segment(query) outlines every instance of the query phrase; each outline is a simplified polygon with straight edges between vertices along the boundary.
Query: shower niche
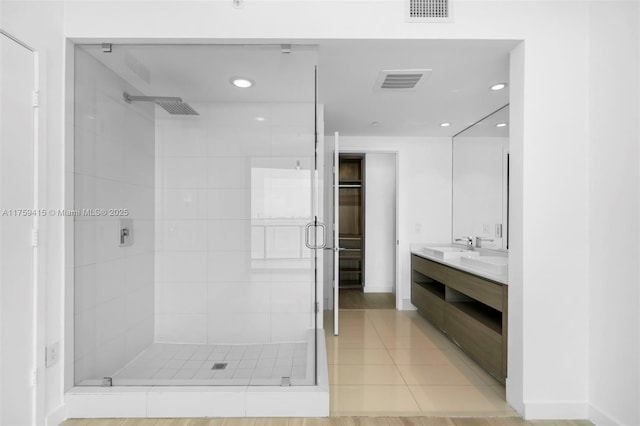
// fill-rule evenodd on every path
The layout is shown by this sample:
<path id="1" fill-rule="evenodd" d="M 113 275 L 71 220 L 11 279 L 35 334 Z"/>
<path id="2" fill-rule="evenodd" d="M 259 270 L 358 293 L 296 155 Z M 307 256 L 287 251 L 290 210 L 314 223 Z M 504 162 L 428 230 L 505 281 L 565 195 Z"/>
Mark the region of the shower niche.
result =
<path id="1" fill-rule="evenodd" d="M 317 61 L 316 47 L 294 46 L 290 55 L 283 55 L 279 46 L 167 45 L 113 45 L 113 53 L 103 53 L 99 45 L 77 45 L 75 55 L 74 184 L 74 209 L 94 209 L 100 216 L 74 216 L 74 385 L 79 386 L 135 386 L 189 385 L 280 386 L 285 382 L 292 386 L 317 385 L 317 287 L 314 267 L 319 250 L 308 248 L 304 230 L 316 214 L 314 202 L 316 129 L 318 125 L 314 71 Z M 229 82 L 242 69 L 254 69 L 250 79 L 256 86 L 240 90 Z M 183 67 L 183 63 L 199 64 L 196 68 Z"/>

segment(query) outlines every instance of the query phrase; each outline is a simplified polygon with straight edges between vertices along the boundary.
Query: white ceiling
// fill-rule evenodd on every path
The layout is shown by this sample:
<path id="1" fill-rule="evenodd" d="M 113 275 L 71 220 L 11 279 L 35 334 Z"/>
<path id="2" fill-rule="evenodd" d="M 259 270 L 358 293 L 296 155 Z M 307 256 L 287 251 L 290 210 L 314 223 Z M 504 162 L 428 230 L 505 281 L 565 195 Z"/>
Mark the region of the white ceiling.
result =
<path id="1" fill-rule="evenodd" d="M 466 40 L 434 41 L 380 40 L 324 40 L 305 46 L 294 43 L 291 54 L 282 54 L 279 45 L 114 45 L 112 53 L 102 53 L 99 45 L 83 46 L 89 52 L 146 95 L 179 96 L 187 103 L 214 102 L 313 102 L 314 65 L 318 64 L 318 100 L 325 105 L 325 135 L 338 131 L 343 135 L 366 136 L 451 136 L 509 102 L 508 88 L 497 92 L 488 90 L 493 83 L 508 82 L 509 51 L 516 45 L 514 41 L 470 41 Z M 391 92 L 373 89 L 380 71 L 398 69 L 432 69 L 428 79 L 414 91 Z M 256 82 L 253 88 L 241 90 L 232 86 L 228 79 L 238 75 L 248 77 Z M 452 122 L 451 127 L 441 128 L 439 123 Z M 372 122 L 381 123 L 373 127 Z"/>
<path id="2" fill-rule="evenodd" d="M 338 42 L 325 43 L 320 46 L 319 57 L 321 101 L 325 104 L 325 133 L 330 134 L 338 130 L 342 135 L 401 136 L 452 136 L 488 114 L 509 102 L 508 88 L 495 92 L 488 89 L 496 83 L 509 81 L 509 52 L 516 43 L 509 41 L 428 41 L 376 40 L 378 41 Z M 432 69 L 431 76 L 415 91 L 386 92 L 372 89 L 380 71 L 390 69 Z M 450 122 L 452 126 L 445 128 L 439 127 L 441 122 Z M 378 126 L 371 126 L 371 122 L 380 122 Z"/>

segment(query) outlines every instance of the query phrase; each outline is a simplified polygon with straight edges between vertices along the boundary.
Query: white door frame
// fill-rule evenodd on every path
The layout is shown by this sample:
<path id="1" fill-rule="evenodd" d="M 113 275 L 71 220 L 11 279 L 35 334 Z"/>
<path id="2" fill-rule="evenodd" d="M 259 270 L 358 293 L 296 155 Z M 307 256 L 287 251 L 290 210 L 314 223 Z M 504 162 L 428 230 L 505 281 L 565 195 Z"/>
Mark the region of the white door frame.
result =
<path id="1" fill-rule="evenodd" d="M 400 236 L 399 220 L 400 206 L 399 201 L 400 197 L 399 178 L 399 151 L 395 150 L 371 150 L 361 149 L 353 150 L 347 149 L 345 150 L 339 150 L 339 154 L 364 154 L 366 159 L 366 154 L 387 154 L 394 155 L 395 159 L 395 242 L 395 278 L 394 291 L 396 302 L 396 310 L 402 310 L 403 306 L 402 302 L 403 298 L 403 294 L 401 282 L 402 275 L 400 253 L 400 243 L 399 234 Z"/>
<path id="2" fill-rule="evenodd" d="M 32 243 L 33 247 L 32 256 L 32 346 L 29 355 L 32 359 L 31 372 L 31 420 L 33 424 L 43 424 L 45 417 L 45 350 L 45 335 L 46 325 L 44 319 L 46 312 L 46 308 L 44 296 L 44 278 L 39 275 L 39 263 L 44 261 L 44 256 L 40 256 L 39 238 L 42 222 L 39 214 L 33 214 L 32 219 Z M 41 113 L 39 102 L 40 84 L 40 64 L 38 51 L 18 38 L 0 28 L 0 34 L 32 54 L 33 62 L 33 116 L 32 120 L 33 162 L 33 200 L 31 206 L 8 206 L 12 208 L 29 208 L 36 212 L 40 210 L 40 156 L 39 117 Z"/>

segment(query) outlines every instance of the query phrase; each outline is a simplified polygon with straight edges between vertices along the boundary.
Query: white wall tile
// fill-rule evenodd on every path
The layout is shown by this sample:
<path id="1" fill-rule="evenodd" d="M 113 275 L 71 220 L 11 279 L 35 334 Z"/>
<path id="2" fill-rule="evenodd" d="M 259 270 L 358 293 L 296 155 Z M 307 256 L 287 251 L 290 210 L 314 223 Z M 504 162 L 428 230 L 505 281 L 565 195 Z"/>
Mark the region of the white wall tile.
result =
<path id="1" fill-rule="evenodd" d="M 301 313 L 312 311 L 313 295 L 313 285 L 309 282 L 271 282 L 271 311 L 283 313 L 296 312 Z"/>
<path id="2" fill-rule="evenodd" d="M 244 388 L 240 391 L 236 391 L 226 392 L 222 390 L 207 392 L 196 392 L 171 391 L 153 392 L 148 393 L 147 408 L 147 416 L 152 417 L 241 417 L 245 415 L 245 392 Z"/>
<path id="3" fill-rule="evenodd" d="M 188 122 L 178 119 L 168 119 L 158 117 L 156 124 L 156 140 L 158 153 L 163 157 L 202 157 L 206 156 L 206 141 L 207 131 L 205 127 L 194 125 L 193 121 Z"/>
<path id="4" fill-rule="evenodd" d="M 76 267 L 95 263 L 96 259 L 96 230 L 97 226 L 95 221 L 85 220 L 74 220 L 74 259 Z"/>
<path id="5" fill-rule="evenodd" d="M 210 220 L 206 222 L 207 230 L 205 243 L 209 251 L 220 251 L 224 250 L 231 251 L 247 251 L 251 250 L 251 242 L 249 238 L 249 230 L 252 222 L 246 220 Z"/>
<path id="6" fill-rule="evenodd" d="M 120 229 L 118 217 L 79 217 L 74 219 L 75 281 L 75 358 L 82 359 L 76 367 L 77 379 L 94 379 L 113 374 L 124 365 L 141 345 L 150 343 L 153 337 L 153 274 L 154 226 L 154 123 L 154 106 L 148 103 L 126 104 L 122 98 L 122 89 L 135 93 L 134 89 L 109 69 L 81 50 L 76 52 L 76 91 L 80 101 L 75 104 L 75 124 L 83 127 L 75 133 L 75 171 L 94 176 L 75 174 L 74 194 L 75 208 L 129 209 L 129 219 L 133 220 L 134 245 L 120 248 Z"/>
<path id="7" fill-rule="evenodd" d="M 313 100 L 311 98 L 308 103 L 284 104 L 271 104 L 271 120 L 273 126 L 281 126 L 300 127 L 313 130 L 315 117 Z"/>
<path id="8" fill-rule="evenodd" d="M 117 338 L 123 334 L 126 329 L 125 306 L 125 298 L 116 298 L 101 304 L 96 307 L 96 312 L 95 316 L 97 325 L 95 333 L 96 342 L 96 346 L 100 347 Z"/>
<path id="9" fill-rule="evenodd" d="M 156 262 L 156 282 L 207 282 L 207 253 L 198 251 L 190 252 L 173 252 L 165 251 L 157 253 Z"/>
<path id="10" fill-rule="evenodd" d="M 127 330 L 125 334 L 125 358 L 128 362 L 132 360 L 153 343 L 154 335 L 154 316 L 150 317 L 145 317 L 144 320 Z"/>
<path id="11" fill-rule="evenodd" d="M 303 127 L 299 126 L 295 127 L 285 125 L 272 128 L 272 143 L 271 147 L 272 151 L 272 155 L 284 155 L 298 159 L 309 159 L 313 160 L 315 147 L 315 136 L 313 132 L 313 127 Z"/>
<path id="12" fill-rule="evenodd" d="M 202 344 L 207 342 L 207 314 L 172 314 L 168 315 L 162 314 L 156 314 L 156 341 L 163 343 L 197 343 Z"/>
<path id="13" fill-rule="evenodd" d="M 174 251 L 203 251 L 207 250 L 207 221 L 201 220 L 183 220 L 177 221 L 162 221 L 160 224 L 162 235 L 162 244 L 158 247 Z"/>
<path id="14" fill-rule="evenodd" d="M 164 187 L 169 189 L 176 188 L 205 188 L 207 185 L 207 159 L 203 158 L 167 157 L 164 161 L 164 171 L 165 173 L 163 183 Z"/>
<path id="15" fill-rule="evenodd" d="M 154 275 L 154 260 L 155 254 L 151 251 L 149 252 L 130 256 L 122 259 L 123 265 L 124 278 L 127 283 L 127 285 L 131 291 L 142 286 L 153 284 L 155 278 Z"/>
<path id="16" fill-rule="evenodd" d="M 208 344 L 223 343 L 263 343 L 270 342 L 270 314 L 266 313 L 210 313 L 208 316 Z"/>
<path id="17" fill-rule="evenodd" d="M 125 320 L 126 328 L 128 329 L 154 316 L 154 297 L 155 289 L 153 284 L 150 283 L 129 292 L 125 295 Z"/>
<path id="18" fill-rule="evenodd" d="M 250 219 L 250 206 L 249 195 L 246 190 L 238 189 L 215 189 L 207 191 L 207 219 L 230 220 Z"/>
<path id="19" fill-rule="evenodd" d="M 162 191 L 157 200 L 157 218 L 171 220 L 200 219 L 207 219 L 207 192 L 203 190 L 187 189 L 167 189 Z"/>
<path id="20" fill-rule="evenodd" d="M 220 313 L 224 312 L 239 313 L 243 312 L 252 313 L 268 313 L 270 310 L 270 284 L 267 282 L 233 282 L 231 283 L 214 283 L 208 285 L 208 290 L 207 305 L 209 313 Z"/>
<path id="21" fill-rule="evenodd" d="M 262 126 L 258 126 L 250 128 L 245 128 L 240 132 L 237 127 L 220 127 L 212 130 L 212 134 L 207 146 L 209 157 L 227 157 L 250 156 L 269 156 L 271 153 L 271 147 L 270 128 Z"/>
<path id="22" fill-rule="evenodd" d="M 251 188 L 252 167 L 294 169 L 298 158 L 304 168 L 310 166 L 313 156 L 313 104 L 288 105 L 256 104 L 200 104 L 197 108 L 201 115 L 196 121 L 185 118 L 160 119 L 156 124 L 157 139 L 156 150 L 156 235 L 156 336 L 178 342 L 197 339 L 198 335 L 193 328 L 200 311 L 206 315 L 205 334 L 211 343 L 227 341 L 239 343 L 258 341 L 266 342 L 273 338 L 271 312 L 308 314 L 311 304 L 310 299 L 313 265 L 308 252 L 304 252 L 306 259 L 290 260 L 300 254 L 301 238 L 295 230 L 283 229 L 279 235 L 271 235 L 268 254 L 272 259 L 252 259 L 253 244 L 260 243 L 260 253 L 263 249 L 261 241 L 251 242 L 252 191 L 264 190 L 265 182 L 258 182 L 259 187 Z M 254 193 L 253 201 L 269 205 L 253 205 L 267 215 L 273 196 L 279 196 L 286 206 L 286 197 L 301 197 L 297 192 L 299 185 L 268 181 L 269 188 L 277 187 L 278 194 Z M 299 336 L 301 328 L 278 323 L 276 328 L 279 337 Z M 282 281 L 272 296 L 273 276 Z M 205 230 L 199 219 L 207 218 Z M 206 287 L 192 284 L 208 282 Z M 275 146 L 279 157 L 273 158 Z"/>
<path id="23" fill-rule="evenodd" d="M 139 417 L 145 417 L 147 414 L 146 405 L 147 395 L 143 392 L 128 392 L 126 393 L 112 393 L 107 396 L 99 393 L 95 394 L 91 394 L 73 393 L 65 395 L 65 402 L 68 408 L 67 414 L 69 418 L 97 418 L 106 417 L 110 418 Z"/>
<path id="24" fill-rule="evenodd" d="M 207 158 L 207 187 L 212 188 L 229 189 L 246 188 L 250 179 L 250 171 L 248 157 L 231 157 L 229 158 Z"/>
<path id="25" fill-rule="evenodd" d="M 156 307 L 155 309 L 158 314 L 203 314 L 207 312 L 207 284 L 203 283 L 158 283 L 156 286 Z"/>
<path id="26" fill-rule="evenodd" d="M 105 208 L 129 208 L 129 213 L 128 217 L 138 219 L 153 220 L 155 215 L 155 198 L 154 189 L 151 187 L 135 185 L 127 185 L 123 188 L 124 192 L 122 197 L 112 205 Z"/>
<path id="27" fill-rule="evenodd" d="M 95 309 L 89 309 L 76 314 L 74 318 L 74 338 L 75 348 L 74 355 L 75 359 L 84 357 L 91 358 L 89 355 L 95 353 L 96 343 L 96 313 Z M 84 365 L 91 365 L 95 366 L 95 358 L 92 364 L 89 360 L 85 360 Z"/>
<path id="28" fill-rule="evenodd" d="M 122 296 L 127 291 L 124 275 L 125 263 L 123 259 L 116 259 L 116 260 L 98 263 L 95 266 L 96 273 L 95 276 L 95 300 L 97 307 L 109 301 Z"/>
<path id="29" fill-rule="evenodd" d="M 76 172 L 74 175 L 74 209 L 90 209 L 95 208 L 96 202 L 95 198 L 96 186 L 95 177 L 89 175 Z M 79 216 L 74 220 L 88 220 L 90 219 Z"/>
<path id="30" fill-rule="evenodd" d="M 120 335 L 119 333 L 116 338 L 104 342 L 104 344 L 97 346 L 95 354 L 96 358 L 96 364 L 95 377 L 99 378 L 111 375 L 126 364 L 129 360 L 126 359 L 125 337 L 123 331 Z"/>
<path id="31" fill-rule="evenodd" d="M 76 383 L 80 383 L 86 379 L 95 379 L 95 354 L 92 353 L 87 356 L 74 359 L 74 376 Z"/>
<path id="32" fill-rule="evenodd" d="M 208 252 L 208 264 L 207 281 L 212 282 L 229 282 L 250 281 L 264 279 L 265 274 L 260 271 L 252 271 L 251 266 L 250 252 L 240 251 L 233 252 L 229 251 Z"/>
<path id="33" fill-rule="evenodd" d="M 298 341 L 305 340 L 309 329 L 313 327 L 312 321 L 311 306 L 309 306 L 309 311 L 306 313 L 272 313 L 270 327 L 271 337 L 273 341 L 287 342 L 288 341 Z"/>
<path id="34" fill-rule="evenodd" d="M 95 247 L 95 262 L 102 262 L 111 261 L 123 257 L 123 251 L 119 244 L 120 244 L 120 235 L 119 220 L 108 218 L 109 219 L 99 218 L 92 221 L 95 227 L 95 236 L 92 242 Z"/>
<path id="35" fill-rule="evenodd" d="M 96 272 L 96 265 L 77 266 L 74 271 L 74 309 L 76 314 L 78 314 L 94 307 L 96 302 L 96 284 L 95 280 Z"/>

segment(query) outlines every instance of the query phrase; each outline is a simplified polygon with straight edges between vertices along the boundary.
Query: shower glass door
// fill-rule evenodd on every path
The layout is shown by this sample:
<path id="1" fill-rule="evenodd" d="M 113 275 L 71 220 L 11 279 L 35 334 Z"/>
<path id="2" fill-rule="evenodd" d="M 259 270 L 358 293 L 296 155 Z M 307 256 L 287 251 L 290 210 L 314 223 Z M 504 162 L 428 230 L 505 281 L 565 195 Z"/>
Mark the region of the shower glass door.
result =
<path id="1" fill-rule="evenodd" d="M 316 381 L 316 257 L 323 233 L 315 224 L 317 219 L 316 144 L 317 113 L 315 79 L 317 49 L 309 46 L 251 45 L 113 45 L 109 53 L 97 45 L 84 45 L 76 48 L 75 81 L 75 374 L 75 385 L 314 385 Z"/>

